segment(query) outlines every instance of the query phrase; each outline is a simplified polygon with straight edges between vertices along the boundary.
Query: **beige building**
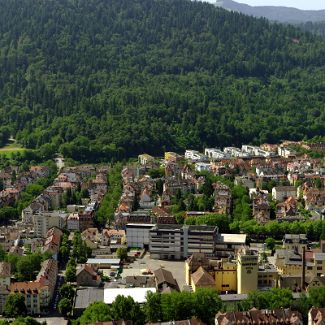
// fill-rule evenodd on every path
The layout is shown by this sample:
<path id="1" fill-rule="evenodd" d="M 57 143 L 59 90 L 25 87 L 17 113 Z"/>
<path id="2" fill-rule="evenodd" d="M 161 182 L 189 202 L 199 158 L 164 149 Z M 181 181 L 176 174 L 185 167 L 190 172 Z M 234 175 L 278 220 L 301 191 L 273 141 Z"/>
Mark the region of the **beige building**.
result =
<path id="1" fill-rule="evenodd" d="M 283 249 L 288 250 L 295 250 L 300 253 L 302 253 L 304 247 L 307 252 L 307 246 L 308 242 L 306 234 L 285 234 L 284 238 L 283 239 Z"/>
<path id="2" fill-rule="evenodd" d="M 245 294 L 257 289 L 258 279 L 258 255 L 254 252 L 246 248 L 242 248 L 237 254 L 237 294 Z"/>
<path id="3" fill-rule="evenodd" d="M 11 266 L 9 263 L 5 262 L 0 262 L 0 286 L 2 286 L 6 287 L 10 286 L 11 278 Z"/>
<path id="4" fill-rule="evenodd" d="M 61 229 L 65 229 L 67 222 L 67 218 L 68 214 L 62 211 L 54 211 L 50 212 L 44 212 L 36 214 L 33 215 L 33 219 L 34 229 L 37 237 L 44 238 L 45 238 L 48 231 L 50 229 L 54 227 Z"/>
<path id="5" fill-rule="evenodd" d="M 25 299 L 25 303 L 27 310 L 28 314 L 39 314 L 47 308 L 52 298 L 54 291 L 57 277 L 58 269 L 58 265 L 56 260 L 49 259 L 43 262 L 42 267 L 35 281 L 16 282 L 11 284 L 9 288 L 11 294 L 19 293 L 23 295 Z"/>

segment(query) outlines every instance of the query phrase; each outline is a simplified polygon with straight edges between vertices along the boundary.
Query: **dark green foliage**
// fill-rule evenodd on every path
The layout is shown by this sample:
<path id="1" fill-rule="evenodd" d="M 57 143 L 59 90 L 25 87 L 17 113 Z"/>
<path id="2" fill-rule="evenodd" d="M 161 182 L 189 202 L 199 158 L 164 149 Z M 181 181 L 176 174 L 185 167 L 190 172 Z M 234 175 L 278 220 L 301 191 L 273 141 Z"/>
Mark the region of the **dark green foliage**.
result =
<path id="1" fill-rule="evenodd" d="M 234 210 L 233 208 L 233 218 L 234 220 L 245 221 L 250 220 L 252 217 L 252 211 L 251 207 L 250 200 L 247 189 L 240 185 L 235 185 L 232 191 L 233 201 Z"/>
<path id="2" fill-rule="evenodd" d="M 19 256 L 15 254 L 9 254 L 5 256 L 5 260 L 11 264 L 11 269 L 15 276 L 18 281 L 30 281 L 35 280 L 37 273 L 40 271 L 42 262 L 50 257 L 46 254 L 36 253 L 32 253 L 27 255 Z"/>
<path id="3" fill-rule="evenodd" d="M 62 315 L 66 317 L 71 311 L 72 309 L 73 304 L 71 300 L 67 298 L 64 298 L 60 300 L 58 304 L 58 309 L 61 314 Z"/>
<path id="4" fill-rule="evenodd" d="M 264 292 L 262 291 L 256 291 L 249 293 L 248 297 L 247 302 L 251 308 L 256 307 L 254 308 L 261 309 L 269 309 L 286 308 L 290 307 L 293 301 L 292 293 L 290 289 L 272 288 L 272 289 Z M 245 301 L 244 304 L 245 306 Z"/>
<path id="5" fill-rule="evenodd" d="M 240 231 L 249 235 L 252 237 L 256 237 L 264 240 L 268 237 L 271 237 L 277 240 L 282 240 L 284 235 L 288 233 L 295 234 L 299 234 L 303 233 L 307 234 L 308 240 L 319 241 L 321 234 L 324 221 L 308 221 L 282 222 L 272 221 L 265 224 L 259 224 L 254 220 L 250 220 L 245 222 L 241 222 L 233 221 L 229 226 L 232 232 L 237 233 Z"/>
<path id="6" fill-rule="evenodd" d="M 82 240 L 80 232 L 75 232 L 74 235 L 73 240 L 73 244 L 72 257 L 79 263 L 84 263 L 88 260 L 87 259 L 91 253 L 91 251 L 86 245 L 84 241 Z"/>
<path id="7" fill-rule="evenodd" d="M 282 139 L 299 139 L 324 133 L 324 105 L 325 43 L 290 26 L 283 26 L 216 8 L 212 5 L 196 1 L 176 0 L 136 0 L 44 1 L 0 0 L 0 72 L 0 125 L 7 126 L 20 143 L 29 148 L 39 148 L 34 152 L 24 153 L 46 159 L 59 149 L 64 156 L 79 161 L 114 160 L 144 152 L 160 155 L 165 149 L 179 151 L 190 147 L 200 149 L 204 146 L 238 145 L 242 143 L 276 142 Z M 7 136 L 1 135 L 0 143 L 6 141 Z"/>
<path id="8" fill-rule="evenodd" d="M 160 292 L 155 293 L 149 292 L 148 291 L 146 298 L 146 302 L 144 306 L 144 310 L 147 323 L 148 322 L 152 322 L 154 323 L 160 321 L 162 318 L 163 320 L 162 313 L 161 296 Z"/>
<path id="9" fill-rule="evenodd" d="M 315 307 L 324 308 L 325 308 L 325 287 L 321 287 L 317 288 L 311 288 L 308 293 L 309 293 L 309 300 L 311 305 Z"/>
<path id="10" fill-rule="evenodd" d="M 75 292 L 72 286 L 68 284 L 64 284 L 60 289 L 60 295 L 62 298 L 66 298 L 70 300 L 73 300 Z"/>
<path id="11" fill-rule="evenodd" d="M 112 167 L 110 168 L 108 176 L 108 191 L 105 196 L 95 216 L 96 222 L 98 226 L 105 226 L 107 221 L 113 220 L 115 210 L 118 204 L 120 197 L 122 193 L 122 183 L 121 172 L 123 167 L 122 163 L 117 163 Z"/>
<path id="12" fill-rule="evenodd" d="M 308 21 L 309 22 L 299 24 L 298 27 L 302 29 L 304 31 L 310 32 L 321 37 L 321 38 L 325 39 L 325 21 L 318 22 L 314 22 Z"/>
<path id="13" fill-rule="evenodd" d="M 173 292 L 170 294 L 159 294 L 161 293 L 149 294 L 147 297 L 147 301 L 144 306 L 145 316 L 146 314 L 146 320 L 153 322 L 160 320 L 161 321 L 168 321 L 189 319 L 193 317 L 197 317 L 201 319 L 206 323 L 210 323 L 212 319 L 222 306 L 221 300 L 216 290 L 210 289 L 198 289 L 195 293 L 183 292 Z"/>
<path id="14" fill-rule="evenodd" d="M 273 251 L 275 247 L 276 243 L 274 239 L 275 238 L 269 237 L 268 237 L 265 242 L 266 243 L 266 247 L 270 250 Z"/>
<path id="15" fill-rule="evenodd" d="M 219 232 L 228 232 L 229 230 L 229 219 L 227 216 L 223 215 L 214 214 L 210 214 L 208 215 L 193 217 L 187 217 L 184 223 L 188 225 L 203 225 L 214 226 L 218 226 Z"/>
<path id="16" fill-rule="evenodd" d="M 4 307 L 4 311 L 3 312 L 6 317 L 15 318 L 17 317 L 26 315 L 27 309 L 26 310 L 25 300 L 24 296 L 20 294 L 11 294 L 7 296 Z"/>
<path id="17" fill-rule="evenodd" d="M 159 178 L 164 177 L 165 173 L 165 172 L 164 168 L 153 168 L 155 169 L 150 169 L 148 173 L 148 174 L 150 177 L 156 179 L 154 178 Z"/>
<path id="18" fill-rule="evenodd" d="M 64 233 L 61 241 L 60 248 L 60 256 L 61 260 L 65 262 L 69 259 L 71 243 L 68 238 L 68 234 Z"/>
<path id="19" fill-rule="evenodd" d="M 70 259 L 67 264 L 65 275 L 65 280 L 68 282 L 75 282 L 76 280 L 76 264 L 74 260 L 75 259 Z"/>
<path id="20" fill-rule="evenodd" d="M 127 254 L 127 249 L 123 247 L 118 247 L 116 253 L 118 257 L 122 260 L 126 260 L 128 255 Z"/>
<path id="21" fill-rule="evenodd" d="M 10 136 L 10 132 L 8 128 L 6 127 L 0 127 L 0 148 L 4 146 L 8 141 Z"/>
<path id="22" fill-rule="evenodd" d="M 79 319 L 79 321 L 81 325 L 85 324 L 89 324 L 93 323 L 100 322 L 108 321 L 112 319 L 110 315 L 110 307 L 103 302 L 95 302 L 88 306 Z"/>
<path id="23" fill-rule="evenodd" d="M 39 325 L 41 324 L 46 325 L 46 322 L 40 323 L 38 322 L 30 316 L 24 318 L 23 317 L 19 317 L 12 322 L 11 324 L 14 325 Z"/>
<path id="24" fill-rule="evenodd" d="M 126 320 L 132 320 L 135 325 L 142 325 L 146 322 L 144 322 L 145 316 L 143 312 L 138 303 L 134 302 L 133 298 L 129 296 L 127 297 L 119 295 L 118 295 L 115 300 L 112 304 L 110 308 L 110 311 L 112 319 L 117 320 L 123 319 Z"/>

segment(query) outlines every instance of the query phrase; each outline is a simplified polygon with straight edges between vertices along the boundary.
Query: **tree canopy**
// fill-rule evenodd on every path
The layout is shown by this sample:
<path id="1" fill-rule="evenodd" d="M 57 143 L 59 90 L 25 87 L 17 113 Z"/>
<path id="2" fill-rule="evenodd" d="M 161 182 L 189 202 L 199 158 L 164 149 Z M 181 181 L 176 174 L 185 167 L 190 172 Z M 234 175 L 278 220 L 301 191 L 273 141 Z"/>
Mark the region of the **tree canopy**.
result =
<path id="1" fill-rule="evenodd" d="M 0 68 L 1 72 L 0 85 L 0 145 L 6 141 L 10 132 L 25 147 L 38 150 L 42 157 L 49 157 L 59 150 L 64 156 L 80 161 L 97 161 L 122 158 L 144 152 L 160 155 L 165 149 L 181 151 L 187 148 L 200 149 L 204 146 L 218 146 L 237 145 L 244 143 L 276 142 L 284 138 L 294 140 L 324 134 L 324 105 L 325 43 L 315 36 L 290 26 L 284 26 L 224 10 L 207 3 L 184 0 L 110 0 L 64 0 L 60 1 L 0 0 Z"/>

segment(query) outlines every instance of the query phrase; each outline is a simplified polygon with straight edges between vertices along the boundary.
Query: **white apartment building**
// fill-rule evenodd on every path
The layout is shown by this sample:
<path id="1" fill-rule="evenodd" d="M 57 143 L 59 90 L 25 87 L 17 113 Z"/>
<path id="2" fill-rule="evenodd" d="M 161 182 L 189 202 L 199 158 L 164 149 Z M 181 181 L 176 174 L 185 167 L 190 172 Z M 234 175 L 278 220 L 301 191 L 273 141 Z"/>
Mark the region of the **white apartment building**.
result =
<path id="1" fill-rule="evenodd" d="M 60 229 L 62 229 L 66 228 L 68 214 L 62 211 L 54 211 L 50 212 L 43 212 L 34 214 L 33 217 L 34 230 L 37 237 L 42 237 L 42 238 L 46 237 L 46 234 L 48 230 L 54 227 L 56 227 Z"/>

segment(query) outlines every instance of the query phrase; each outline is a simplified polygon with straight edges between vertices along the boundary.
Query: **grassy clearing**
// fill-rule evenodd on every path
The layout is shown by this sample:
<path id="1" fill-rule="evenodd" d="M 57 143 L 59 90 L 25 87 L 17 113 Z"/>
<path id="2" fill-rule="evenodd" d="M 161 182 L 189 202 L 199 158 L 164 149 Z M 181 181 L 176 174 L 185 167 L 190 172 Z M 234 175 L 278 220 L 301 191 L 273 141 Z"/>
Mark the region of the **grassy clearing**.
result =
<path id="1" fill-rule="evenodd" d="M 0 149 L 0 155 L 4 155 L 8 157 L 8 158 L 12 158 L 11 157 L 13 153 L 22 152 L 26 151 L 27 150 L 20 145 L 20 144 L 14 142 L 9 144 L 8 144 Z"/>

